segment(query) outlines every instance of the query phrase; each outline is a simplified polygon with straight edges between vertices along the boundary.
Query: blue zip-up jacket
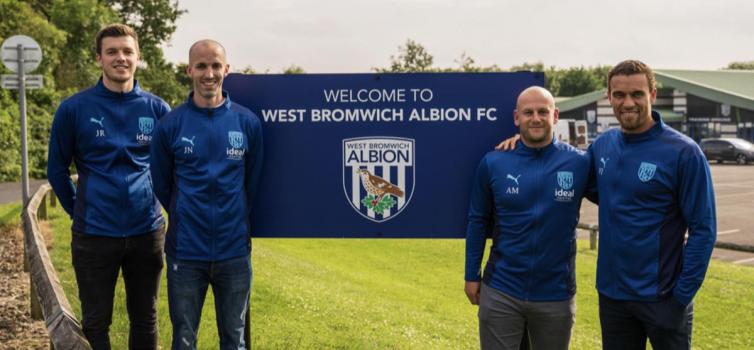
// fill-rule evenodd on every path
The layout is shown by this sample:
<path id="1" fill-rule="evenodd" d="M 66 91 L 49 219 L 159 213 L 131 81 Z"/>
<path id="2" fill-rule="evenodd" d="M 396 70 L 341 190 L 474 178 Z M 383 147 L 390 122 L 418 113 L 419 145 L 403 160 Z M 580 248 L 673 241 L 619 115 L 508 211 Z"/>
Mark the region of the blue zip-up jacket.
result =
<path id="1" fill-rule="evenodd" d="M 689 304 L 702 284 L 716 239 L 716 216 L 714 192 L 708 163 L 698 145 L 691 139 L 664 124 L 658 113 L 652 112 L 655 126 L 641 134 L 626 134 L 617 129 L 610 130 L 599 137 L 590 147 L 599 195 L 599 248 L 597 272 L 597 289 L 602 295 L 619 300 L 642 301 L 657 301 L 673 295 L 683 305 Z M 688 241 L 684 246 L 684 236 L 688 228 Z"/>
<path id="2" fill-rule="evenodd" d="M 72 230 L 84 234 L 113 237 L 125 237 L 148 233 L 161 227 L 164 223 L 160 207 L 153 193 L 149 170 L 149 156 L 153 130 L 158 120 L 170 110 L 169 106 L 160 98 L 141 90 L 137 81 L 130 93 L 108 91 L 101 79 L 96 85 L 80 92 L 63 101 L 56 111 L 52 125 L 49 145 L 47 175 L 50 183 L 64 209 L 73 219 Z M 77 187 L 71 182 L 69 168 L 73 160 L 79 177 Z"/>
<path id="3" fill-rule="evenodd" d="M 488 261 L 483 274 L 485 284 L 519 299 L 535 301 L 559 301 L 569 299 L 576 292 L 575 275 L 576 235 L 574 230 L 578 222 L 581 201 L 589 184 L 590 161 L 587 154 L 557 140 L 542 149 L 529 148 L 519 141 L 512 152 L 493 151 L 486 154 L 479 164 L 471 193 L 466 240 L 466 258 L 465 281 L 481 281 L 480 271 L 487 235 L 490 230 L 493 241 Z"/>
<path id="4" fill-rule="evenodd" d="M 218 261 L 246 255 L 250 253 L 251 207 L 262 168 L 262 130 L 260 121 L 254 113 L 244 107 L 231 102 L 227 92 L 223 92 L 225 102 L 216 108 L 200 108 L 193 103 L 193 93 L 189 95 L 188 100 L 161 120 L 157 128 L 152 148 L 152 173 L 156 195 L 164 207 L 168 208 L 169 224 L 165 244 L 166 254 L 177 259 L 201 261 Z"/>

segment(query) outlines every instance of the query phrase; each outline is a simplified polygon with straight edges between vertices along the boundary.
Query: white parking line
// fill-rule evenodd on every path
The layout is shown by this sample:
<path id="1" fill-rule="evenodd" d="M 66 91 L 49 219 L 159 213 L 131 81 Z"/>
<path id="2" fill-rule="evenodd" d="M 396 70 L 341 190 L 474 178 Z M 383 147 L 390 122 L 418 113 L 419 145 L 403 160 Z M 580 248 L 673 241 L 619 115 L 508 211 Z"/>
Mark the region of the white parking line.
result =
<path id="1" fill-rule="evenodd" d="M 740 232 L 740 229 L 732 229 L 734 230 L 718 231 L 717 234 L 718 236 L 723 235 L 735 233 Z"/>
<path id="2" fill-rule="evenodd" d="M 739 196 L 746 195 L 753 195 L 754 193 L 754 192 L 743 192 L 745 193 L 740 193 L 724 195 L 717 195 L 716 198 L 723 198 Z"/>
<path id="3" fill-rule="evenodd" d="M 754 262 L 754 258 L 746 258 L 748 259 L 743 259 L 735 261 L 732 262 L 735 264 L 742 264 L 750 262 Z"/>
<path id="4" fill-rule="evenodd" d="M 738 183 L 732 184 L 734 183 L 728 184 L 723 183 L 719 184 L 715 184 L 714 187 L 727 187 L 744 188 L 748 189 L 752 188 L 752 184 L 754 184 L 754 183 L 748 182 L 746 183 Z"/>

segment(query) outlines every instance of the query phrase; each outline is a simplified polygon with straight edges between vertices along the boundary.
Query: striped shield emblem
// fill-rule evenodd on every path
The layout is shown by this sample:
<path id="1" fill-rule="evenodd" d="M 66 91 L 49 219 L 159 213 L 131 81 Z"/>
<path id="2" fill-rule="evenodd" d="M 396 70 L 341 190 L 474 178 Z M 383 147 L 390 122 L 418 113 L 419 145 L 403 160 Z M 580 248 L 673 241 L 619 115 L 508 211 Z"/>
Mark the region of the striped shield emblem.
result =
<path id="1" fill-rule="evenodd" d="M 343 140 L 343 186 L 346 199 L 353 209 L 366 219 L 379 223 L 392 219 L 400 213 L 408 204 L 412 196 L 415 182 L 415 140 L 411 139 L 385 136 L 352 138 Z"/>
<path id="2" fill-rule="evenodd" d="M 656 165 L 651 163 L 643 162 L 640 165 L 638 172 L 638 176 L 639 178 L 642 182 L 646 182 L 652 179 L 656 171 Z"/>
<path id="3" fill-rule="evenodd" d="M 572 188 L 573 184 L 573 173 L 569 171 L 558 171 L 557 174 L 557 180 L 560 187 L 564 190 L 569 190 Z"/>
<path id="4" fill-rule="evenodd" d="M 154 126 L 154 119 L 150 117 L 139 117 L 138 120 L 139 129 L 143 134 L 147 134 L 147 135 L 152 133 Z"/>
<path id="5" fill-rule="evenodd" d="M 228 134 L 228 138 L 230 145 L 234 148 L 242 148 L 243 144 L 243 135 L 241 132 L 237 131 L 229 131 Z"/>

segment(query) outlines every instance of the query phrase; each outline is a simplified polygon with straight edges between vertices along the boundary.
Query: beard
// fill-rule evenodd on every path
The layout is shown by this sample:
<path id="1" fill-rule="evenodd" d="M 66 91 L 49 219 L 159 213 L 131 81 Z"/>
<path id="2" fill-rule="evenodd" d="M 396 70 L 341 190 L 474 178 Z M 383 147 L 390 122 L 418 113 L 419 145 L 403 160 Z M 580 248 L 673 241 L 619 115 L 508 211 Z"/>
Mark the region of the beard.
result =
<path id="1" fill-rule="evenodd" d="M 626 131 L 630 131 L 639 130 L 648 123 L 651 117 L 645 110 L 641 109 L 634 109 L 636 110 L 624 111 L 623 112 L 628 112 L 632 114 L 628 115 L 619 112 L 617 119 L 622 129 Z"/>
<path id="2" fill-rule="evenodd" d="M 540 128 L 537 129 L 544 131 L 535 133 L 537 134 L 532 133 L 530 127 L 522 128 L 521 131 L 521 137 L 529 143 L 539 143 L 547 141 L 549 137 L 551 137 L 552 133 L 552 129 L 549 125 L 544 125 Z"/>

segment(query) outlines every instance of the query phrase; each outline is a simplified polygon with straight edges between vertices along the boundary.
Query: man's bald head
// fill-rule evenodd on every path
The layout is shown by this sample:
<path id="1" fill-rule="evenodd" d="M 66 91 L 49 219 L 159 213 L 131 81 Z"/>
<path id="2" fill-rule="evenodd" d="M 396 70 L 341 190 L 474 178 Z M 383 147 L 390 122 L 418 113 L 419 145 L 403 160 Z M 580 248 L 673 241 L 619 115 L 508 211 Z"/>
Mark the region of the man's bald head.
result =
<path id="1" fill-rule="evenodd" d="M 191 45 L 189 52 L 189 66 L 194 59 L 194 58 L 198 51 L 209 50 L 215 51 L 221 55 L 223 61 L 226 62 L 226 52 L 224 46 L 218 42 L 214 40 L 210 39 L 204 39 L 198 41 Z"/>
<path id="2" fill-rule="evenodd" d="M 538 148 L 546 146 L 552 142 L 553 137 L 552 128 L 557 122 L 559 115 L 559 110 L 555 105 L 553 95 L 547 90 L 538 86 L 533 86 L 526 89 L 518 96 L 516 108 L 514 112 L 514 124 L 519 127 L 521 138 L 524 144 L 529 147 Z"/>
<path id="3" fill-rule="evenodd" d="M 224 78 L 228 73 L 230 68 L 226 61 L 226 56 L 224 47 L 218 42 L 210 39 L 206 39 L 195 42 L 191 47 L 189 51 L 189 63 L 186 70 L 192 81 L 194 90 L 192 94 L 194 103 L 201 108 L 213 108 L 221 104 L 225 99 L 222 92 L 222 86 Z"/>
<path id="4" fill-rule="evenodd" d="M 554 98 L 550 92 L 546 89 L 542 87 L 536 86 L 531 86 L 522 91 L 519 95 L 517 99 L 516 109 L 519 109 L 525 101 L 529 101 L 533 99 L 546 99 L 550 107 L 554 108 L 555 104 Z"/>

